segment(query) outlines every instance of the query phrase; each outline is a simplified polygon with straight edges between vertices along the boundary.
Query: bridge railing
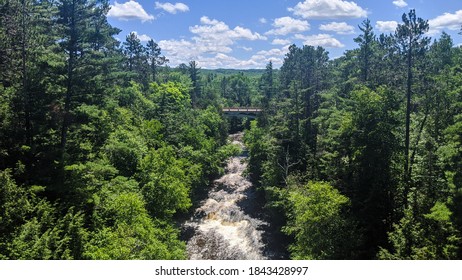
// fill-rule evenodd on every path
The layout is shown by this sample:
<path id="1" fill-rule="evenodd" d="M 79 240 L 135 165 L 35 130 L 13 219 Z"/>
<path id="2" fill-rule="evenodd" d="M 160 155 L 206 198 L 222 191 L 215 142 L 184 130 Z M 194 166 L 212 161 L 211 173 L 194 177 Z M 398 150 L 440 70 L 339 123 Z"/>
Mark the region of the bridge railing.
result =
<path id="1" fill-rule="evenodd" d="M 255 107 L 224 107 L 223 110 L 223 112 L 254 112 L 252 113 L 261 112 L 262 110 L 262 109 Z"/>

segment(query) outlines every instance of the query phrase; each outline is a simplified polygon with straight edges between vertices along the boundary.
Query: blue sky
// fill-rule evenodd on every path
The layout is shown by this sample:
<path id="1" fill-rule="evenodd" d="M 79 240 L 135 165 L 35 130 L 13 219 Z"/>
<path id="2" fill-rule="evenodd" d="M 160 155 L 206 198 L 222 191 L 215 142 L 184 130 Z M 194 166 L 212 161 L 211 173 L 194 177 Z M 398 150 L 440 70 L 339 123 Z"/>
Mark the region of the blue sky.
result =
<path id="1" fill-rule="evenodd" d="M 402 14 L 416 8 L 416 15 L 430 21 L 429 37 L 438 38 L 444 30 L 451 35 L 456 46 L 462 44 L 462 35 L 457 34 L 462 24 L 462 0 L 356 0 L 352 1 L 338 0 L 186 0 L 168 2 L 151 0 L 111 0 L 111 9 L 108 14 L 109 23 L 123 31 L 116 37 L 122 41 L 129 32 L 136 32 L 143 42 L 153 38 L 162 49 L 162 54 L 168 58 L 172 67 L 194 60 L 203 68 L 234 68 L 239 69 L 264 68 L 270 59 L 276 68 L 280 66 L 290 44 L 303 45 L 320 45 L 328 50 L 331 58 L 340 57 L 346 50 L 356 48 L 353 38 L 359 35 L 358 25 L 368 17 L 371 21 L 377 34 L 393 32 L 397 24 L 401 22 Z"/>

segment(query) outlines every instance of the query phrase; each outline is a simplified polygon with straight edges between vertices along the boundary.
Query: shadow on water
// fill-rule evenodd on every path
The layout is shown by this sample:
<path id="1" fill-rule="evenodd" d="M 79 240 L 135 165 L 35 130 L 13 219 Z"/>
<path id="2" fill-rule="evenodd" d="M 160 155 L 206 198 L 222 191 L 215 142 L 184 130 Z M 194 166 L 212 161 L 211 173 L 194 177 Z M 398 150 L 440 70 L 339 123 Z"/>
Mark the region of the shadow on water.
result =
<path id="1" fill-rule="evenodd" d="M 269 222 L 269 216 L 264 209 L 264 193 L 256 190 L 244 174 L 247 166 L 246 158 L 248 154 L 242 142 L 243 132 L 229 135 L 232 142 L 242 148 L 243 152 L 241 155 L 232 157 L 228 160 L 225 175 L 215 181 L 208 193 L 195 210 L 190 219 L 183 224 L 182 238 L 187 241 L 187 251 L 190 259 L 224 260 L 241 259 L 288 259 L 286 248 L 287 243 L 285 236 L 280 233 L 278 229 Z"/>

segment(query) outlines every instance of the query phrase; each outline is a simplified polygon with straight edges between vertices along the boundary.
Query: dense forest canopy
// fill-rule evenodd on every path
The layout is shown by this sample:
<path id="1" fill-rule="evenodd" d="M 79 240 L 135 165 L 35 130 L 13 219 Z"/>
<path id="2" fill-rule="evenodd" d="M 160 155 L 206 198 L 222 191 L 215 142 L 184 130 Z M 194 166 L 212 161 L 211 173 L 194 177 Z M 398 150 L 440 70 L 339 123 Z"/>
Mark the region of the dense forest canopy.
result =
<path id="1" fill-rule="evenodd" d="M 186 213 L 223 169 L 225 159 L 239 151 L 226 141 L 229 130 L 245 129 L 245 142 L 249 150 L 248 176 L 265 194 L 267 209 L 275 225 L 289 238 L 291 258 L 299 259 L 461 259 L 462 252 L 462 48 L 453 46 L 451 37 L 444 33 L 434 41 L 427 37 L 428 22 L 418 17 L 414 10 L 404 14 L 395 32 L 390 34 L 376 34 L 368 19 L 361 24 L 356 48 L 333 60 L 323 47 L 291 45 L 281 68 L 275 69 L 270 61 L 265 69 L 249 71 L 222 70 L 216 71 L 204 70 L 193 60 L 172 68 L 154 39 L 143 45 L 134 32 L 120 42 L 113 37 L 121 31 L 109 25 L 106 18 L 109 8 L 108 0 L 0 0 L 0 259 L 183 259 L 187 257 L 177 223 L 181 213 Z M 256 121 L 225 118 L 220 109 L 227 106 L 258 106 L 264 110 Z"/>

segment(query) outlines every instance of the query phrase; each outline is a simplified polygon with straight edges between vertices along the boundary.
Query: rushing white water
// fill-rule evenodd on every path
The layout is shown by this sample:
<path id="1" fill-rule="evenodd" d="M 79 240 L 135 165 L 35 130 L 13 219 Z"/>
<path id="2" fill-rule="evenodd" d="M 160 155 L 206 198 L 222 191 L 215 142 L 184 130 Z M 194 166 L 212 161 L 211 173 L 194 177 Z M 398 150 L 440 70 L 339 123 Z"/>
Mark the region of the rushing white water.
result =
<path id="1" fill-rule="evenodd" d="M 195 212 L 195 218 L 185 224 L 188 227 L 192 227 L 195 232 L 191 239 L 187 242 L 187 249 L 190 259 L 200 260 L 201 259 L 208 260 L 251 259 L 264 259 L 263 252 L 264 245 L 262 241 L 262 231 L 258 229 L 265 223 L 246 214 L 239 204 L 245 202 L 248 198 L 246 193 L 253 186 L 243 175 L 247 165 L 244 156 L 236 156 L 230 158 L 227 163 L 226 174 L 222 177 L 214 182 L 214 186 L 209 192 L 208 197 Z M 242 142 L 242 133 L 230 135 L 234 145 L 238 145 L 242 148 L 245 148 Z"/>

